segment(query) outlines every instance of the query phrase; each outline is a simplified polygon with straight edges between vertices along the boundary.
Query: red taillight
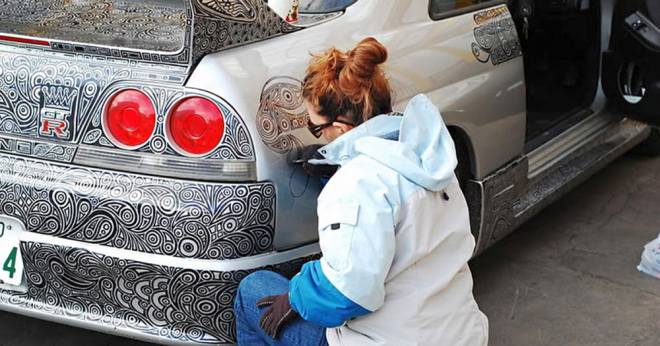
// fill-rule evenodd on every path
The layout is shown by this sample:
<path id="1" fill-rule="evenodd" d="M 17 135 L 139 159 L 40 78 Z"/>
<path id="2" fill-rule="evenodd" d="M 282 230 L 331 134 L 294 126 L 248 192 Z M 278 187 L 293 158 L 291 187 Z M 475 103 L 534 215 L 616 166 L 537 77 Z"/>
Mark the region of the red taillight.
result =
<path id="1" fill-rule="evenodd" d="M 110 138 L 117 144 L 133 148 L 146 143 L 153 134 L 156 122 L 155 110 L 152 102 L 145 94 L 138 90 L 131 89 L 121 91 L 112 96 L 106 106 L 104 117 L 104 123 L 106 131 Z"/>
<path id="2" fill-rule="evenodd" d="M 210 100 L 200 97 L 189 97 L 177 103 L 171 111 L 167 121 L 167 129 L 172 141 L 178 148 L 186 153 L 196 155 L 201 155 L 209 153 L 217 147 L 221 140 L 224 132 L 224 120 L 223 115 L 219 108 Z"/>

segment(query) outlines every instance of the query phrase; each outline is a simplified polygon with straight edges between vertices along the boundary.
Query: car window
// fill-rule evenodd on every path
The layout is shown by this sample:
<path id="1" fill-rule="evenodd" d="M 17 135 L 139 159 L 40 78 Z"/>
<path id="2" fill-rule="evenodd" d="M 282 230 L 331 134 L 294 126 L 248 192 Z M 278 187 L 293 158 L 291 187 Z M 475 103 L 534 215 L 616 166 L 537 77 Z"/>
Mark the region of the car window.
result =
<path id="1" fill-rule="evenodd" d="M 349 6 L 356 2 L 357 0 L 301 0 L 300 13 L 325 13 L 332 12 L 341 11 L 345 9 Z"/>
<path id="2" fill-rule="evenodd" d="M 502 0 L 430 0 L 429 7 L 429 13 L 432 19 L 436 20 L 460 14 L 481 8 L 490 4 L 506 3 Z"/>

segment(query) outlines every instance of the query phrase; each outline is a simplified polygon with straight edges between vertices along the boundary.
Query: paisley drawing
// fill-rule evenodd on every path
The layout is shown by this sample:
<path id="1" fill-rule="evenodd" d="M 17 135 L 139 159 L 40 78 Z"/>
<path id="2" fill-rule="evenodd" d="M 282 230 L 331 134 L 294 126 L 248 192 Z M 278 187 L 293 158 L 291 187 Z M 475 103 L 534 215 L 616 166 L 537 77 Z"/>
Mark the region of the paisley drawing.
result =
<path id="1" fill-rule="evenodd" d="M 65 139 L 91 145 L 117 148 L 103 133 L 101 122 L 103 106 L 114 93 L 122 88 L 132 88 L 141 90 L 152 100 L 158 113 L 157 134 L 150 139 L 146 145 L 137 151 L 168 156 L 182 156 L 169 145 L 165 138 L 164 125 L 167 112 L 176 101 L 186 96 L 204 96 L 214 100 L 223 113 L 225 120 L 225 135 L 217 149 L 204 156 L 209 159 L 228 160 L 254 159 L 254 150 L 252 141 L 244 122 L 232 107 L 219 97 L 188 90 L 173 83 L 163 83 L 155 85 L 154 81 L 141 81 L 123 82 L 135 75 L 135 69 L 114 67 L 110 64 L 55 60 L 37 56 L 27 55 L 16 58 L 13 54 L 0 51 L 0 132 L 26 136 L 28 141 L 38 136 L 46 137 L 40 131 L 43 127 L 43 116 L 50 113 L 65 114 L 67 130 L 71 135 Z M 0 140 L 0 151 L 32 156 L 70 162 L 74 152 L 68 149 L 66 156 L 61 148 L 54 151 L 43 151 L 44 146 L 38 151 L 30 150 L 27 144 L 9 144 L 18 140 Z M 54 156 L 59 150 L 63 153 Z M 176 75 L 172 74 L 170 78 L 174 79 Z"/>
<path id="2" fill-rule="evenodd" d="M 130 2 L 103 0 L 74 1 L 56 0 L 32 1 L 0 0 L 0 12 L 0 32 L 31 36 L 39 32 L 38 36 L 51 41 L 50 50 L 71 54 L 117 58 L 188 66 L 201 60 L 204 55 L 231 47 L 261 40 L 299 30 L 283 21 L 261 0 L 181 0 L 181 7 Z"/>
<path id="3" fill-rule="evenodd" d="M 271 150 L 279 154 L 287 155 L 287 161 L 291 163 L 298 159 L 304 144 L 294 133 L 298 130 L 306 128 L 308 114 L 302 98 L 302 82 L 292 77 L 278 76 L 267 81 L 262 90 L 259 109 L 257 115 L 257 127 L 264 144 Z"/>
<path id="4" fill-rule="evenodd" d="M 256 20 L 256 12 L 252 2 L 245 0 L 197 0 L 193 2 L 198 13 L 218 18 L 223 18 L 237 21 L 252 22 Z"/>
<path id="5" fill-rule="evenodd" d="M 72 321 L 89 322 L 176 341 L 194 344 L 233 344 L 235 340 L 235 326 L 233 304 L 239 281 L 257 269 L 230 271 L 202 271 L 138 262 L 94 253 L 86 250 L 42 243 L 22 243 L 21 250 L 24 256 L 27 293 L 22 293 L 0 290 L 0 304 L 13 306 L 17 308 L 46 313 Z M 289 278 L 296 274 L 307 261 L 318 258 L 318 254 L 260 268 L 278 272 Z"/>
<path id="6" fill-rule="evenodd" d="M 193 62 L 197 62 L 206 54 L 219 51 L 230 47 L 258 41 L 268 38 L 295 31 L 300 29 L 286 23 L 261 0 L 193 0 L 196 12 L 193 34 Z"/>
<path id="7" fill-rule="evenodd" d="M 83 1 L 44 0 L 38 1 L 0 0 L 0 8 L 9 10 L 0 10 L 0 32 L 27 35 L 38 33 L 39 37 L 55 40 L 63 40 L 71 42 L 82 42 L 133 49 L 161 50 L 165 52 L 172 52 L 180 50 L 184 43 L 186 16 L 183 1 L 181 8 L 155 5 L 138 2 L 125 2 L 105 0 Z"/>
<path id="8" fill-rule="evenodd" d="M 474 15 L 474 21 L 477 25 L 473 30 L 476 42 L 472 44 L 472 51 L 475 58 L 482 63 L 486 63 L 490 60 L 493 65 L 497 65 L 518 57 L 522 56 L 522 48 L 517 33 L 515 25 L 506 6 L 500 7 L 479 12 Z"/>
<path id="9" fill-rule="evenodd" d="M 15 217 L 25 225 L 27 231 L 133 251 L 187 258 L 214 259 L 232 259 L 266 253 L 273 250 L 275 231 L 275 186 L 271 183 L 233 184 L 220 184 L 177 181 L 77 167 L 70 167 L 33 160 L 5 156 L 0 158 L 0 214 Z"/>

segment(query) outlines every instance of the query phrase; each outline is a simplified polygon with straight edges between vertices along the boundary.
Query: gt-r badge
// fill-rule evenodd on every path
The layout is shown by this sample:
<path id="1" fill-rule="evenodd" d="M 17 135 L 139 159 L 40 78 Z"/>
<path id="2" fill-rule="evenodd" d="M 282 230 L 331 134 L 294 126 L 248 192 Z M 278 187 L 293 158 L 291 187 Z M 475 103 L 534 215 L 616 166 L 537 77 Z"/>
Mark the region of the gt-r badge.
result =
<path id="1" fill-rule="evenodd" d="M 72 133 L 74 128 L 72 113 L 72 109 L 78 94 L 78 90 L 69 87 L 59 86 L 42 86 L 40 92 L 41 97 L 40 108 L 40 120 L 38 132 L 40 137 L 44 137 L 62 140 L 69 140 L 73 139 Z"/>

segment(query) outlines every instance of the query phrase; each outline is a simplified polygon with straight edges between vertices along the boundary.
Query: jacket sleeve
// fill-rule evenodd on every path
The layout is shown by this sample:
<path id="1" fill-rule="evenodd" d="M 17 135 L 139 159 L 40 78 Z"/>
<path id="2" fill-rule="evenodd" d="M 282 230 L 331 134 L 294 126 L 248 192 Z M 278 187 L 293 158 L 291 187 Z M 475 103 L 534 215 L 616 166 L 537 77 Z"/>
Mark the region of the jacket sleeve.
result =
<path id="1" fill-rule="evenodd" d="M 320 246 L 324 256 L 319 260 L 307 263 L 298 275 L 293 278 L 290 284 L 290 304 L 304 319 L 324 327 L 337 327 L 350 319 L 376 311 L 384 304 L 384 284 L 393 260 L 395 248 L 395 213 L 386 196 L 387 189 L 364 180 L 355 184 L 343 185 L 341 189 L 329 194 L 322 194 L 318 208 Z M 329 185 L 325 189 L 333 189 L 333 185 Z"/>

